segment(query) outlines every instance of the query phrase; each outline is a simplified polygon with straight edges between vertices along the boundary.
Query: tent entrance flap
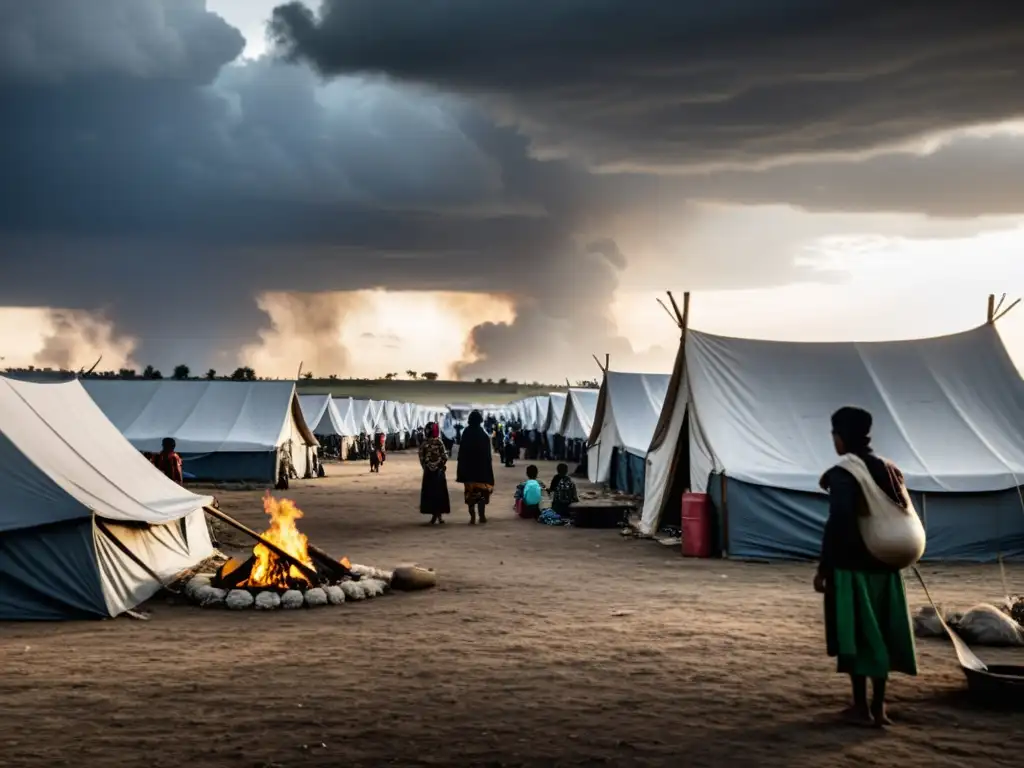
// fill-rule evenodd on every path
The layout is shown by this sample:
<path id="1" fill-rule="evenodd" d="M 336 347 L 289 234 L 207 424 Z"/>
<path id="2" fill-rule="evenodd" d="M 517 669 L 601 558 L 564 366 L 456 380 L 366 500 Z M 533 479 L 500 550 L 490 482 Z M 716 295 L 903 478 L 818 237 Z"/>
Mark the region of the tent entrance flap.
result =
<path id="1" fill-rule="evenodd" d="M 656 522 L 656 530 L 667 528 L 681 529 L 682 520 L 682 494 L 690 490 L 690 439 L 689 409 L 687 408 L 682 429 L 676 442 L 676 446 L 671 462 L 668 486 L 661 510 L 660 517 Z"/>

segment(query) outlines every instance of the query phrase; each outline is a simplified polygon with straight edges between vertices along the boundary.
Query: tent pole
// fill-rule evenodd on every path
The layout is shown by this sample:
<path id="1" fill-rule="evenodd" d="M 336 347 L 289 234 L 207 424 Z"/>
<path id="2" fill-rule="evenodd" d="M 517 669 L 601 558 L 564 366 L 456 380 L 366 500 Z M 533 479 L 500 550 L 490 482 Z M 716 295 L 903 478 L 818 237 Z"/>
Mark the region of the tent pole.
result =
<path id="1" fill-rule="evenodd" d="M 683 308 L 681 316 L 681 328 L 684 338 L 688 328 L 688 324 L 690 305 L 690 295 L 689 291 L 685 291 L 683 297 Z"/>
<path id="2" fill-rule="evenodd" d="M 993 324 L 995 317 L 995 295 L 991 293 L 988 297 L 987 310 L 987 324 Z"/>
<path id="3" fill-rule="evenodd" d="M 606 353 L 605 357 L 605 361 L 604 370 L 607 371 L 610 369 L 610 353 Z"/>
<path id="4" fill-rule="evenodd" d="M 1004 309 L 996 314 L 993 319 L 993 323 L 999 320 L 1007 314 L 1021 302 L 1021 299 L 1017 299 Z"/>
<path id="5" fill-rule="evenodd" d="M 728 488 L 726 474 L 723 472 L 720 476 L 721 503 L 722 509 L 722 529 L 721 554 L 723 558 L 728 558 L 729 542 L 729 521 L 727 492 Z"/>

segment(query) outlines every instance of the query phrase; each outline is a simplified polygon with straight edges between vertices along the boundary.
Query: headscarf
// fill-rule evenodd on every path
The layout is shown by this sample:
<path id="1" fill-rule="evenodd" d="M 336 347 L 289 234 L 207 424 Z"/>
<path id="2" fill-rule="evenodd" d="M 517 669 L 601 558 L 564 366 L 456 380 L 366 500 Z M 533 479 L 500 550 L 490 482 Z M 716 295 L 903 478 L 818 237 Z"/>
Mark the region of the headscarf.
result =
<path id="1" fill-rule="evenodd" d="M 439 437 L 439 425 L 435 422 L 429 422 L 426 426 L 427 437 L 435 439 Z"/>
<path id="2" fill-rule="evenodd" d="M 832 430 L 841 440 L 845 449 L 849 453 L 858 454 L 870 452 L 870 432 L 873 421 L 871 414 L 866 410 L 851 406 L 846 406 L 836 411 L 831 418 Z"/>
<path id="3" fill-rule="evenodd" d="M 483 424 L 483 416 L 481 412 L 476 409 L 469 414 L 468 421 L 469 426 L 478 426 Z"/>

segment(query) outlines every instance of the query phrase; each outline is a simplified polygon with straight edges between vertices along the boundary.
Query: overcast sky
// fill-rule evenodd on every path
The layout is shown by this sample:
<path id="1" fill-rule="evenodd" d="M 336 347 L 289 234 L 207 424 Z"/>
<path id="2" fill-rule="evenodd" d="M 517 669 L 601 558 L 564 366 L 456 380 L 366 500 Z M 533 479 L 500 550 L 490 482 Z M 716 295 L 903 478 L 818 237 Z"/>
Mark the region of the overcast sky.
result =
<path id="1" fill-rule="evenodd" d="M 597 4 L 583 0 L 330 0 L 312 7 L 255 0 L 0 0 L 0 106 L 5 122 L 0 164 L 0 356 L 12 361 L 79 365 L 102 352 L 107 365 L 186 362 L 195 370 L 250 362 L 266 373 L 289 375 L 301 360 L 318 373 L 369 375 L 413 369 L 555 382 L 594 374 L 591 353 L 610 352 L 622 368 L 666 369 L 676 334 L 652 298 L 666 288 L 695 291 L 694 322 L 712 331 L 781 338 L 891 338 L 951 331 L 982 320 L 987 292 L 1024 293 L 1024 133 L 1018 128 L 1024 97 L 1016 78 L 1024 59 L 1024 9 L 1010 3 L 771 0 L 618 0 Z M 1003 334 L 1019 359 L 1024 337 L 1010 315 Z"/>

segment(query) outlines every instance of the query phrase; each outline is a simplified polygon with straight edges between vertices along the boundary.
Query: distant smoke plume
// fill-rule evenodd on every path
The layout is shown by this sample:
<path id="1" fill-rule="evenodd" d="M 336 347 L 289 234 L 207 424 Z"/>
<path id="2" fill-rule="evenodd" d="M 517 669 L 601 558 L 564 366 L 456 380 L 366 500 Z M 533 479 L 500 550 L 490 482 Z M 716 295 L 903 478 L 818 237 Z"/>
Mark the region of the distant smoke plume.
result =
<path id="1" fill-rule="evenodd" d="M 47 313 L 48 329 L 43 339 L 43 346 L 34 358 L 37 366 L 67 369 L 91 368 L 102 355 L 101 370 L 115 370 L 132 366 L 131 356 L 136 346 L 134 339 L 116 334 L 112 323 L 102 315 L 76 310 L 52 310 Z"/>
<path id="2" fill-rule="evenodd" d="M 280 374 L 284 370 L 297 371 L 301 362 L 304 371 L 313 372 L 315 376 L 347 375 L 351 362 L 349 353 L 342 341 L 342 328 L 347 318 L 364 307 L 364 300 L 356 293 L 268 293 L 258 297 L 257 304 L 270 317 L 271 329 L 260 331 L 261 343 L 246 346 L 239 357 L 242 362 L 254 368 L 258 373 L 269 372 Z"/>
<path id="3" fill-rule="evenodd" d="M 610 311 L 621 271 L 626 268 L 626 260 L 613 240 L 603 238 L 576 249 L 563 258 L 552 258 L 540 274 L 527 276 L 511 295 L 516 315 L 510 323 L 482 323 L 472 331 L 467 347 L 467 361 L 455 367 L 459 378 L 528 378 L 551 384 L 560 384 L 567 378 L 594 378 L 596 369 L 592 355 L 612 354 L 618 367 L 629 367 L 635 363 L 635 354 L 627 339 L 618 336 Z"/>

